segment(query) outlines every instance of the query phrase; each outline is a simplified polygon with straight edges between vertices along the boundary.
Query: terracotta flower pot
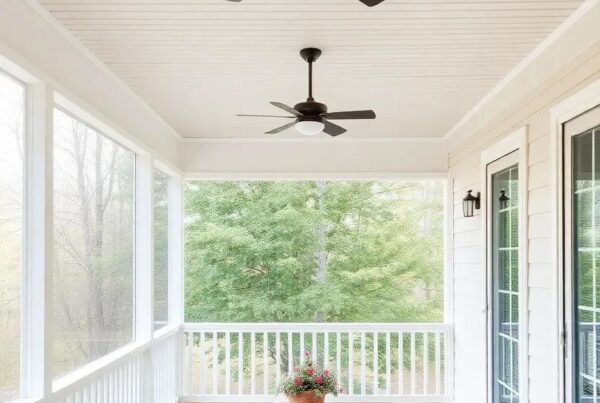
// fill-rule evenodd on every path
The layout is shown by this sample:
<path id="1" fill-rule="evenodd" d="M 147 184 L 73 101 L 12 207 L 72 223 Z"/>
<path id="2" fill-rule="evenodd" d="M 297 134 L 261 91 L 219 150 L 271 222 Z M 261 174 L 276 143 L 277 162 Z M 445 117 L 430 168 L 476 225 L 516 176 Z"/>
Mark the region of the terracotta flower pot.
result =
<path id="1" fill-rule="evenodd" d="M 315 395 L 314 391 L 305 391 L 299 393 L 295 395 L 288 396 L 289 403 L 324 403 L 325 395 L 317 396 Z"/>

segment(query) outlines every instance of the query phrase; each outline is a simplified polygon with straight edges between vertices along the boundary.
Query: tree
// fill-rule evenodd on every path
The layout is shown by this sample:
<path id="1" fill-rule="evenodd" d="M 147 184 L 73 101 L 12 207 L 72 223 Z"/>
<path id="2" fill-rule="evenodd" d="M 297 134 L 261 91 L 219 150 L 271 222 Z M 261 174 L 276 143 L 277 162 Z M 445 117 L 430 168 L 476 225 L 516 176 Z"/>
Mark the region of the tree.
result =
<path id="1" fill-rule="evenodd" d="M 189 182 L 186 189 L 186 316 L 189 321 L 330 321 L 436 321 L 442 318 L 442 255 L 443 229 L 442 188 L 438 182 L 353 182 Z"/>
<path id="2" fill-rule="evenodd" d="M 131 340 L 133 324 L 133 159 L 133 153 L 62 112 L 56 111 L 54 155 L 54 193 L 55 243 L 53 272 L 54 288 L 54 343 L 55 373 L 60 374 L 100 357 Z"/>

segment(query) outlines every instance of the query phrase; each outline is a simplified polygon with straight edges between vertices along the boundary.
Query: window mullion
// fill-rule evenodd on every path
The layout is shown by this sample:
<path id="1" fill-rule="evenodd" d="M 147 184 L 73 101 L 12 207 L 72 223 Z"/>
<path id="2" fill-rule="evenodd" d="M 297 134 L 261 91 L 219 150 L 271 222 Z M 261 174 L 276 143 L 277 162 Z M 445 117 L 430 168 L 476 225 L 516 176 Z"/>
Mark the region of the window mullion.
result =
<path id="1" fill-rule="evenodd" d="M 153 234 L 154 230 L 153 175 L 153 164 L 151 155 L 137 154 L 136 159 L 135 182 L 135 192 L 136 196 L 135 207 L 135 311 L 135 341 L 150 341 L 153 336 L 153 294 L 154 283 L 153 278 L 154 269 L 153 260 L 154 250 L 153 246 L 154 238 Z"/>
<path id="2" fill-rule="evenodd" d="M 183 263 L 183 192 L 182 181 L 180 177 L 170 176 L 168 190 L 168 220 L 169 224 L 168 235 L 168 284 L 169 290 L 168 294 L 169 302 L 169 323 L 180 324 L 184 322 Z"/>

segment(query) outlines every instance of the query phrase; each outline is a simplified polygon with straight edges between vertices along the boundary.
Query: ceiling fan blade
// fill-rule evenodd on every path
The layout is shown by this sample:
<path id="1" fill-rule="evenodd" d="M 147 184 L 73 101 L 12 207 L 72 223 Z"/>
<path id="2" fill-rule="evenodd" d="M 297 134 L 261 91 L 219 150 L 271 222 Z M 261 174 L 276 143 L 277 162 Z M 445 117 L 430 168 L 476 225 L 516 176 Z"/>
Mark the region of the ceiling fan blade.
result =
<path id="1" fill-rule="evenodd" d="M 297 117 L 302 116 L 304 116 L 302 114 L 293 108 L 282 103 L 278 102 L 272 102 L 274 101 L 270 102 L 272 105 L 284 110 L 292 114 Z"/>
<path id="2" fill-rule="evenodd" d="M 269 131 L 265 132 L 265 134 L 275 134 L 283 131 L 294 126 L 296 122 L 295 121 L 274 129 Z"/>
<path id="3" fill-rule="evenodd" d="M 347 130 L 333 123 L 328 121 L 325 119 L 323 119 L 324 127 L 323 132 L 330 135 L 331 136 L 337 136 L 346 132 Z"/>
<path id="4" fill-rule="evenodd" d="M 376 115 L 374 111 L 370 110 L 361 110 L 359 111 L 353 111 L 335 112 L 324 114 L 327 119 L 375 119 Z"/>
<path id="5" fill-rule="evenodd" d="M 235 116 L 244 117 L 261 117 L 280 118 L 297 118 L 294 116 L 289 116 L 271 115 L 261 115 L 243 114 L 238 114 Z"/>
<path id="6" fill-rule="evenodd" d="M 377 5 L 384 1 L 385 0 L 360 0 L 361 2 L 369 7 L 372 7 Z"/>
<path id="7" fill-rule="evenodd" d="M 228 0 L 226 1 L 233 2 L 239 2 L 242 0 Z"/>

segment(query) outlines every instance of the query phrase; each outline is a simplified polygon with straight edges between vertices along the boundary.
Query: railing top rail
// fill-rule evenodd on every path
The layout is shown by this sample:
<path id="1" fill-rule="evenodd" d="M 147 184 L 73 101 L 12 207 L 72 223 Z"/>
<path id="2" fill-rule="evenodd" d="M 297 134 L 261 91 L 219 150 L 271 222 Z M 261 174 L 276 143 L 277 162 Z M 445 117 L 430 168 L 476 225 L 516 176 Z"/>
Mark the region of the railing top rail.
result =
<path id="1" fill-rule="evenodd" d="M 287 323 L 283 322 L 275 323 L 243 323 L 221 322 L 205 322 L 201 323 L 184 323 L 183 330 L 189 332 L 400 332 L 421 332 L 425 331 L 432 332 L 446 332 L 452 330 L 452 325 L 445 323 L 346 323 L 342 322 L 332 323 Z"/>

